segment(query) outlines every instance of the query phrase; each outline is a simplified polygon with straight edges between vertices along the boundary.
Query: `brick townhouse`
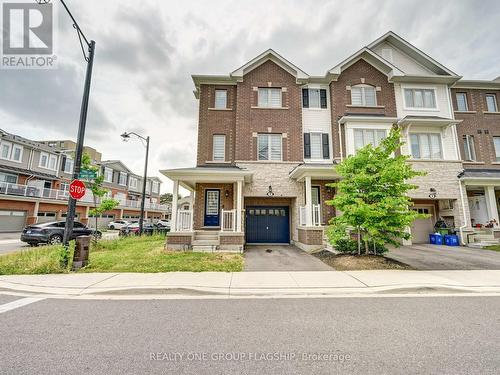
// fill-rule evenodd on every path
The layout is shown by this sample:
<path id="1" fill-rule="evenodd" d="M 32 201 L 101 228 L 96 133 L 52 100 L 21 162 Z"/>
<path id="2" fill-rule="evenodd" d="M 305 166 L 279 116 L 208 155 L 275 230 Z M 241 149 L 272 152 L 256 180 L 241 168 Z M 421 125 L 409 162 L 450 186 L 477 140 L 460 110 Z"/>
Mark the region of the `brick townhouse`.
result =
<path id="1" fill-rule="evenodd" d="M 34 141 L 0 130 L 0 232 L 18 231 L 23 229 L 25 225 L 63 219 L 66 215 L 68 196 L 68 190 L 74 165 L 72 157 L 76 143 L 69 141 Z M 86 146 L 84 151 L 91 156 L 92 162 L 100 168 L 100 172 L 105 176 L 104 186 L 109 189 L 109 196 L 121 202 L 117 208 L 104 214 L 98 218 L 98 226 L 105 225 L 113 219 L 137 219 L 140 214 L 140 201 L 143 178 L 134 174 L 121 162 L 116 160 L 102 161 L 100 152 Z M 160 204 L 160 181 L 158 177 L 151 177 L 147 179 L 146 192 L 146 216 L 151 220 L 163 218 L 170 214 L 170 207 Z M 78 220 L 92 225 L 94 221 L 89 221 L 89 210 L 94 202 L 90 191 L 77 203 L 76 215 Z"/>
<path id="2" fill-rule="evenodd" d="M 475 155 L 482 155 L 479 151 L 488 150 L 488 161 L 482 161 L 483 171 L 475 171 L 476 164 L 469 164 L 458 141 L 465 128 L 474 127 L 474 137 L 478 138 L 477 127 L 482 128 L 481 137 L 487 138 L 484 130 L 489 129 L 492 137 L 498 109 L 490 105 L 485 112 L 484 106 L 493 100 L 483 98 L 498 89 L 499 83 L 488 82 L 484 92 L 475 84 L 461 81 L 461 77 L 392 32 L 388 32 L 336 65 L 321 76 L 311 76 L 271 49 L 263 53 L 227 75 L 193 75 L 195 97 L 199 100 L 197 167 L 160 171 L 174 183 L 172 223 L 168 246 L 179 249 L 242 251 L 244 244 L 273 243 L 292 243 L 308 251 L 323 246 L 325 225 L 336 213 L 335 208 L 325 204 L 336 192 L 325 184 L 339 180 L 334 166 L 366 144 L 378 145 L 394 126 L 401 128 L 404 142 L 401 152 L 410 156 L 409 163 L 428 174 L 412 181 L 420 187 L 409 194 L 414 204 L 412 208 L 430 215 L 429 219 L 416 220 L 410 228 L 413 243 L 426 243 L 435 223 L 440 217 L 451 226 L 459 229 L 463 243 L 474 238 L 469 235 L 475 233 L 469 210 L 470 197 L 475 188 L 470 179 L 480 173 L 491 175 L 493 166 L 500 158 L 500 147 L 495 155 L 496 137 L 477 145 Z M 480 91 L 468 94 L 472 106 L 479 106 L 473 114 L 467 109 L 459 113 L 454 110 L 455 101 L 451 94 L 465 86 Z M 189 190 L 193 198 L 192 210 L 178 211 L 176 201 L 179 185 Z M 495 191 L 483 184 L 487 195 L 486 204 L 495 205 L 493 211 L 480 219 L 482 224 L 498 216 Z"/>

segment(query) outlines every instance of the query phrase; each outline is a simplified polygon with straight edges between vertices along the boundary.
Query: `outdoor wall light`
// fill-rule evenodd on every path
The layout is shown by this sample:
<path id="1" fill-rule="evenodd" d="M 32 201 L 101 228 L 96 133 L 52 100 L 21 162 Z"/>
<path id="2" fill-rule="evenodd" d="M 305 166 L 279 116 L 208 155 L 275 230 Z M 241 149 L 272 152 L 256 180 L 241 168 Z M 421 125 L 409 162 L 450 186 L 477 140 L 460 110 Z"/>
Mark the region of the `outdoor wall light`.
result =
<path id="1" fill-rule="evenodd" d="M 270 184 L 268 188 L 267 196 L 272 197 L 270 196 L 274 196 L 274 191 L 273 193 L 272 187 Z"/>
<path id="2" fill-rule="evenodd" d="M 229 190 L 225 190 L 225 196 L 226 198 L 229 197 L 230 193 Z"/>
<path id="3" fill-rule="evenodd" d="M 437 192 L 435 188 L 430 188 L 430 191 L 429 198 L 434 199 L 436 198 L 437 194 Z"/>

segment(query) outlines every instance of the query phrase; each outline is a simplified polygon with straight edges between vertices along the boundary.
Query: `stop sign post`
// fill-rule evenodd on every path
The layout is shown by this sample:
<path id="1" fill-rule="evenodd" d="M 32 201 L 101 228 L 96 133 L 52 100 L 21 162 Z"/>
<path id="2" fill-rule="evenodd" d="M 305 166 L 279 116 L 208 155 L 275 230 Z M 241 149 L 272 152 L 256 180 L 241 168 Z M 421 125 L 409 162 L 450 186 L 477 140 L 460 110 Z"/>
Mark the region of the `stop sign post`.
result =
<path id="1" fill-rule="evenodd" d="M 80 180 L 76 179 L 74 180 L 73 180 L 69 186 L 69 193 L 71 197 L 77 200 L 82 198 L 85 194 L 86 190 L 85 184 Z"/>

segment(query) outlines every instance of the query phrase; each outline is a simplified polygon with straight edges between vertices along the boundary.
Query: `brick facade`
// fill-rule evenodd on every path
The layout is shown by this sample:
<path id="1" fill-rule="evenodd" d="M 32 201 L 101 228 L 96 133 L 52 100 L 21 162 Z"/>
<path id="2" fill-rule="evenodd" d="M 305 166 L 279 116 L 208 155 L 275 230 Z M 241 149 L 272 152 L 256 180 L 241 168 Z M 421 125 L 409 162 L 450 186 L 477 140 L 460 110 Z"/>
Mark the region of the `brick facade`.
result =
<path id="1" fill-rule="evenodd" d="M 321 246 L 323 243 L 323 230 L 322 228 L 316 229 L 306 228 L 308 229 L 303 228 L 299 228 L 298 231 L 298 240 L 301 244 L 308 245 L 312 245 Z"/>
<path id="2" fill-rule="evenodd" d="M 466 169 L 500 169 L 500 162 L 496 162 L 496 155 L 493 141 L 493 137 L 500 137 L 500 113 L 487 113 L 486 94 L 496 94 L 497 104 L 500 99 L 500 90 L 468 89 L 452 89 L 452 100 L 455 111 L 455 118 L 463 121 L 457 126 L 458 138 L 462 159 L 465 158 L 463 138 L 466 135 L 473 135 L 476 154 L 476 162 L 463 162 Z M 457 111 L 456 93 L 465 93 L 467 98 L 468 112 L 461 112 Z"/>
<path id="3" fill-rule="evenodd" d="M 318 181 L 312 180 L 312 186 L 318 186 L 320 189 L 320 202 L 322 218 L 322 225 L 327 225 L 330 219 L 335 216 L 335 207 L 326 204 L 326 202 L 332 200 L 335 194 L 335 189 L 331 187 L 327 187 L 326 185 L 332 182 L 324 181 Z"/>

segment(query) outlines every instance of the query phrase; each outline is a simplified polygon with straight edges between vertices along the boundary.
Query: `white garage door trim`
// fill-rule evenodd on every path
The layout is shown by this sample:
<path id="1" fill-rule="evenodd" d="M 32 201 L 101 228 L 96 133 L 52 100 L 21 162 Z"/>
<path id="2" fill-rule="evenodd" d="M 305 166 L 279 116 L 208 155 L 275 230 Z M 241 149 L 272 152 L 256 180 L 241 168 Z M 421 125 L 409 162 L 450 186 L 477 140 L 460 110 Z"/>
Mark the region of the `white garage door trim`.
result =
<path id="1" fill-rule="evenodd" d="M 411 227 L 412 241 L 412 243 L 427 243 L 429 242 L 428 235 L 421 237 L 417 238 L 413 238 L 414 231 L 413 229 L 417 221 L 422 222 L 425 220 L 426 222 L 430 221 L 429 229 L 429 233 L 427 234 L 431 234 L 433 229 L 433 225 L 436 221 L 435 210 L 435 206 L 423 204 L 413 205 L 412 209 L 428 209 L 431 216 L 431 217 L 427 219 L 421 219 L 415 220 Z"/>

